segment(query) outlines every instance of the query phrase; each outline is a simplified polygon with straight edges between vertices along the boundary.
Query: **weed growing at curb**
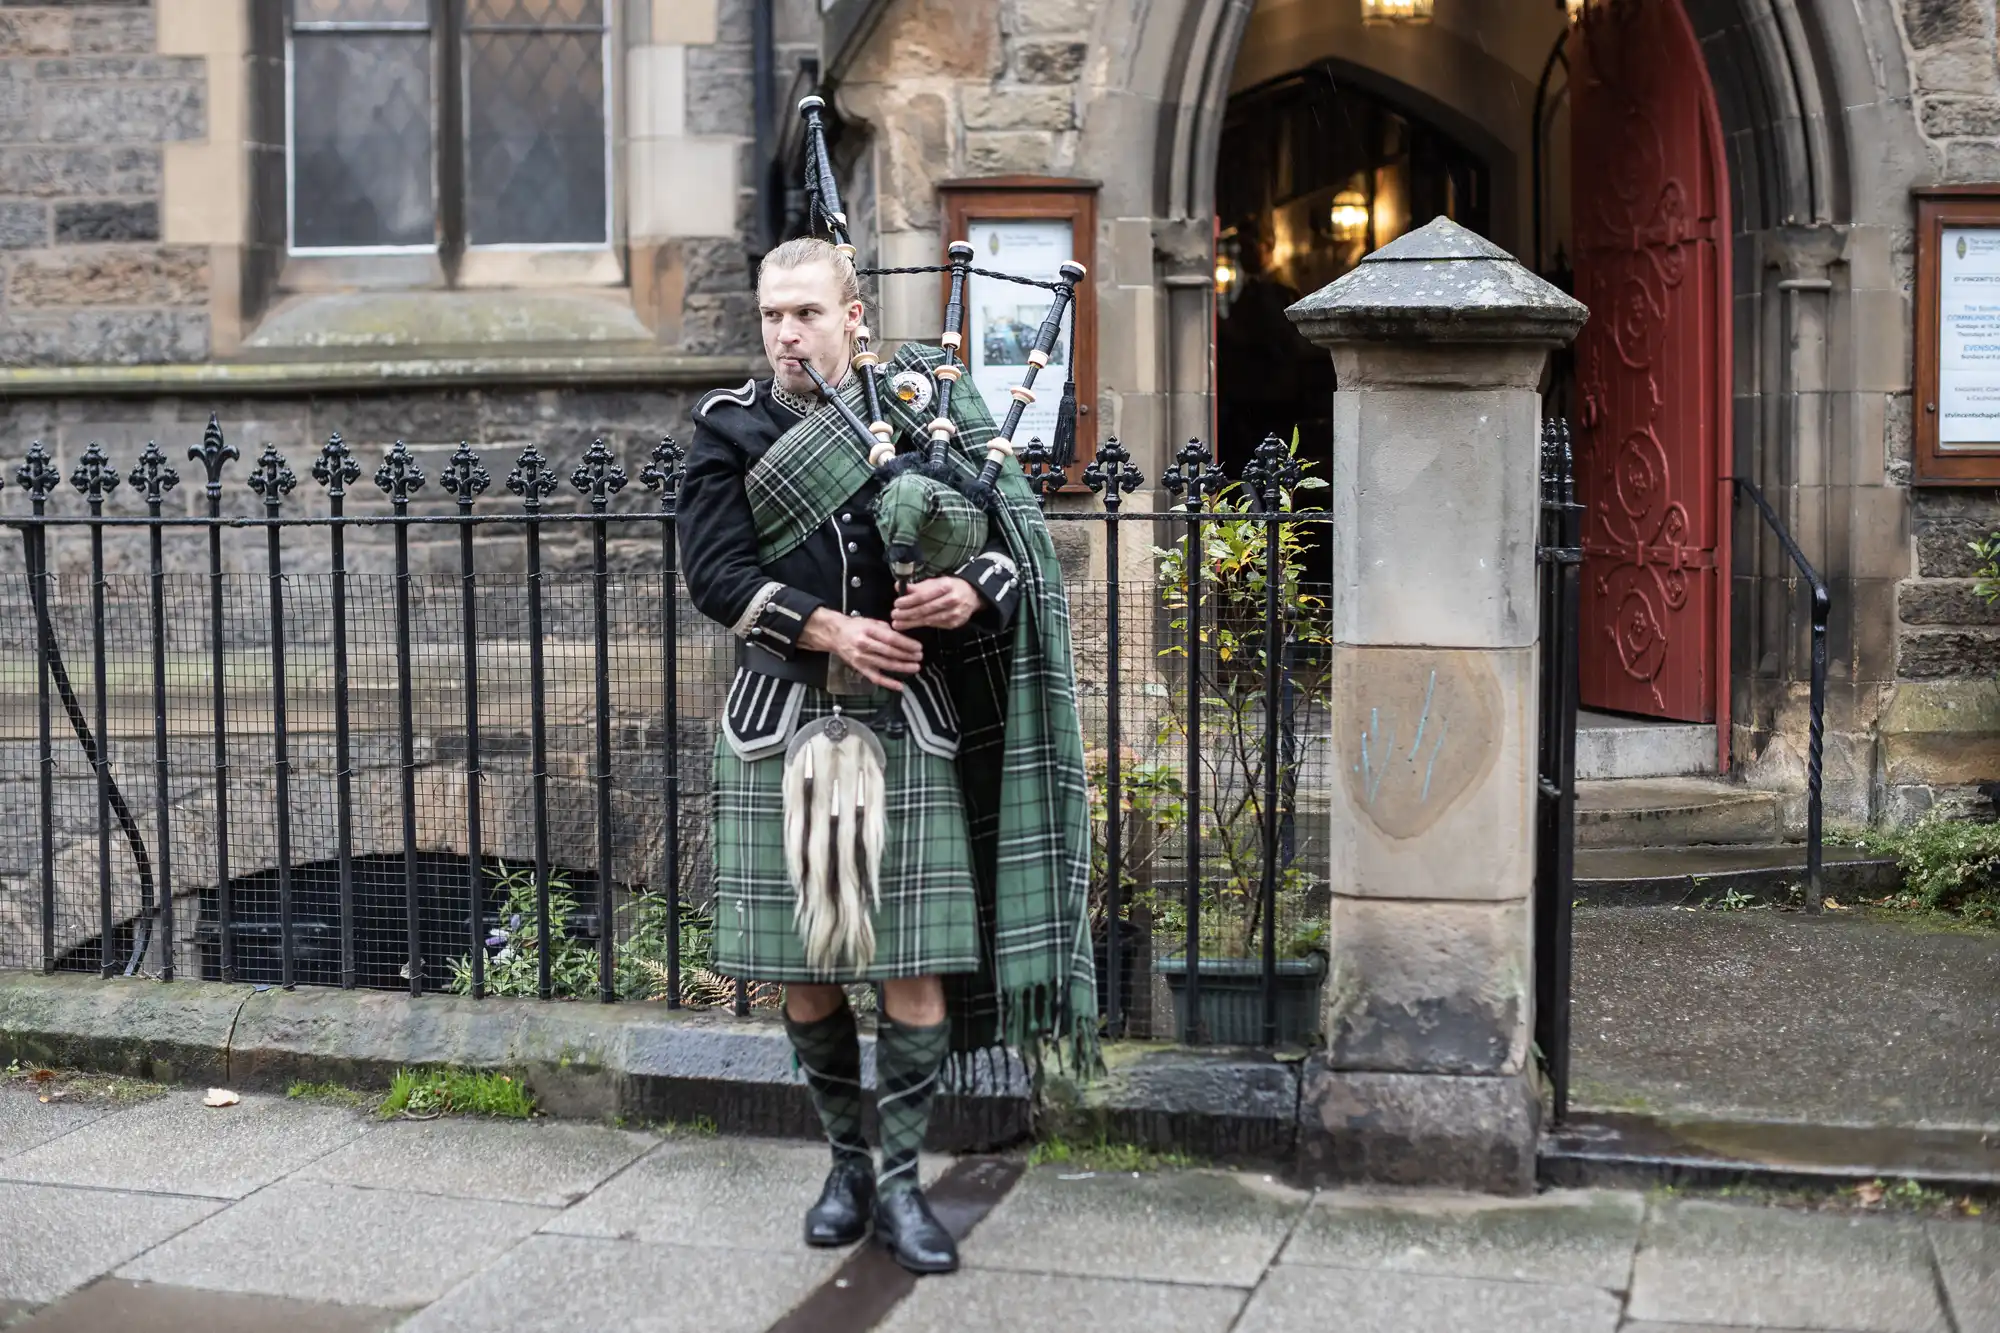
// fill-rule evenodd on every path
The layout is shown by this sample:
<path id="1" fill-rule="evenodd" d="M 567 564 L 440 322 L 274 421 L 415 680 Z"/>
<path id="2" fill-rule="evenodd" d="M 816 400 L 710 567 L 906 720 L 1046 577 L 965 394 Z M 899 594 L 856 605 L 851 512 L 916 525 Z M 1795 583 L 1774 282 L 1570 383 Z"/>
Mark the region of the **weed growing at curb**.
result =
<path id="1" fill-rule="evenodd" d="M 373 1105 L 376 1098 L 370 1094 L 332 1082 L 294 1082 L 287 1090 L 287 1098 L 357 1109 L 367 1109 Z"/>
<path id="2" fill-rule="evenodd" d="M 8 1085 L 25 1087 L 35 1092 L 41 1102 L 107 1103 L 125 1105 L 151 1100 L 168 1093 L 168 1087 L 151 1081 L 119 1075 L 100 1074 L 77 1070 L 49 1068 L 13 1060 L 0 1073 L 0 1080 Z"/>
<path id="3" fill-rule="evenodd" d="M 509 1075 L 449 1069 L 415 1071 L 404 1069 L 397 1071 L 389 1091 L 376 1111 L 381 1118 L 431 1119 L 446 1114 L 487 1116 L 498 1118 L 527 1119 L 535 1115 L 534 1100 L 523 1082 Z"/>
<path id="4" fill-rule="evenodd" d="M 1725 1186 L 1655 1186 L 1647 1193 L 1655 1200 L 1681 1199 L 1708 1200 L 1818 1212 L 1846 1214 L 1889 1213 L 1928 1217 L 1941 1220 L 1976 1219 L 2000 1222 L 2000 1214 L 1970 1195 L 1956 1196 L 1907 1179 L 1892 1184 L 1877 1178 L 1846 1185 L 1811 1189 L 1751 1183 Z"/>
<path id="5" fill-rule="evenodd" d="M 1030 1166 L 1054 1165 L 1080 1171 L 1111 1173 L 1130 1173 L 1199 1167 L 1204 1164 L 1200 1159 L 1178 1152 L 1162 1152 L 1137 1145 L 1113 1142 L 1101 1134 L 1094 1142 L 1077 1143 L 1058 1137 L 1036 1143 L 1028 1158 Z"/>

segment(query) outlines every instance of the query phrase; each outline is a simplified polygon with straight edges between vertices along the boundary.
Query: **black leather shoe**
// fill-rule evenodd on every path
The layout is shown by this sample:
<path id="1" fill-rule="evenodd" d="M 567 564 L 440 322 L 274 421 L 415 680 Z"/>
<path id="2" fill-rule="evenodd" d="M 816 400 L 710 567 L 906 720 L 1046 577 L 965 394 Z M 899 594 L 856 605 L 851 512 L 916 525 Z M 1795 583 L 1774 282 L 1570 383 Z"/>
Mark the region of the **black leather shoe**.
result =
<path id="1" fill-rule="evenodd" d="M 815 1247 L 840 1247 L 853 1244 L 866 1236 L 875 1199 L 874 1165 L 867 1158 L 838 1158 L 829 1172 L 819 1200 L 807 1211 L 804 1231 L 806 1244 Z"/>
<path id="2" fill-rule="evenodd" d="M 879 1196 L 873 1209 L 876 1240 L 884 1246 L 899 1265 L 914 1273 L 931 1274 L 954 1272 L 960 1264 L 954 1239 L 933 1214 L 920 1191 L 911 1187 Z"/>

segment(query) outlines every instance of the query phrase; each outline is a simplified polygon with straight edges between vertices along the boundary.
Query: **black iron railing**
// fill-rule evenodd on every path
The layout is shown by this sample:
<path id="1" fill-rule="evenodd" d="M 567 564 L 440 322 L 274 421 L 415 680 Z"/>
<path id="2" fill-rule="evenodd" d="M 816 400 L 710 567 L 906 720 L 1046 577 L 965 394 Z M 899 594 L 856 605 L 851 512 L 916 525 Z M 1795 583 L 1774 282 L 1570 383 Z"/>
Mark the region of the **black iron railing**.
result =
<path id="1" fill-rule="evenodd" d="M 1750 499 L 1805 582 L 1809 596 L 1810 656 L 1807 777 L 1807 824 L 1805 910 L 1816 914 L 1823 909 L 1823 812 L 1822 797 L 1825 699 L 1827 672 L 1827 641 L 1831 604 L 1830 591 L 1759 488 L 1746 478 L 1733 478 L 1736 493 Z"/>
<path id="2" fill-rule="evenodd" d="M 659 999 L 748 1009 L 771 992 L 710 966 L 707 760 L 734 662 L 733 641 L 686 605 L 676 563 L 681 451 L 668 439 L 633 461 L 597 441 L 565 479 L 532 447 L 513 458 L 503 502 L 473 449 L 432 460 L 397 442 L 369 473 L 338 435 L 318 449 L 307 487 L 269 446 L 248 469 L 215 422 L 189 452 L 207 486 L 179 513 L 167 503 L 179 479 L 154 445 L 128 476 L 139 504 L 119 513 L 115 463 L 93 446 L 67 478 L 85 512 L 63 512 L 64 476 L 39 443 L 13 475 L 28 503 L 0 519 L 22 537 L 0 559 L 0 922 L 0 967 L 503 995 Z M 1330 516 L 1291 508 L 1298 463 L 1274 438 L 1233 482 L 1192 442 L 1162 480 L 1176 508 L 1126 510 L 1144 480 L 1115 439 L 1081 475 L 1103 506 L 1086 512 L 1053 498 L 1065 475 L 1032 445 L 1022 457 L 1063 546 L 1098 832 L 1092 894 L 1106 1025 L 1113 1034 L 1299 1045 L 1316 1025 L 1330 877 L 1323 826 L 1330 786 L 1326 593 L 1304 577 Z M 628 460 L 649 494 L 625 493 Z M 75 742 L 53 725 L 58 697 Z"/>
<path id="3" fill-rule="evenodd" d="M 1540 594 L 1540 669 L 1536 883 L 1534 905 L 1536 1002 L 1535 1041 L 1541 1066 L 1552 1088 L 1554 1121 L 1563 1121 L 1568 1109 L 1570 1046 L 1570 997 L 1574 863 L 1575 736 L 1578 701 L 1578 637 L 1583 506 L 1576 501 L 1570 431 L 1566 421 L 1552 418 L 1542 424 L 1541 525 L 1538 547 Z"/>

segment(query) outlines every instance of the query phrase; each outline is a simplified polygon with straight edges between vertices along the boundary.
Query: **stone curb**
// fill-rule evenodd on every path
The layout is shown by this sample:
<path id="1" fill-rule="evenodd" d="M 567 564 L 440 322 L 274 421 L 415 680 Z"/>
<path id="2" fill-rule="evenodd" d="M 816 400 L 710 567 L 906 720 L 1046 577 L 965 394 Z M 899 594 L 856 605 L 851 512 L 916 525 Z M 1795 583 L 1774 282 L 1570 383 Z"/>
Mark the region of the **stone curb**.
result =
<path id="1" fill-rule="evenodd" d="M 288 992 L 277 988 L 84 976 L 16 974 L 0 978 L 0 1061 L 15 1059 L 178 1083 L 223 1084 L 243 1091 L 282 1091 L 295 1081 L 327 1081 L 360 1088 L 386 1087 L 399 1067 L 442 1066 L 521 1073 L 546 1111 L 557 1117 L 655 1122 L 709 1119 L 724 1134 L 813 1138 L 821 1132 L 778 1020 L 666 1009 L 656 1004 L 549 1003 L 310 988 Z M 1298 1065 L 1258 1052 L 1201 1052 L 1125 1043 L 1107 1050 L 1108 1075 L 1084 1087 L 1051 1069 L 1038 1104 L 1018 1068 L 1002 1080 L 989 1071 L 974 1093 L 940 1099 L 928 1145 L 939 1152 L 993 1149 L 1052 1134 L 1117 1141 L 1229 1163 L 1289 1164 L 1297 1129 Z M 873 1081 L 872 1039 L 864 1035 L 864 1083 Z"/>

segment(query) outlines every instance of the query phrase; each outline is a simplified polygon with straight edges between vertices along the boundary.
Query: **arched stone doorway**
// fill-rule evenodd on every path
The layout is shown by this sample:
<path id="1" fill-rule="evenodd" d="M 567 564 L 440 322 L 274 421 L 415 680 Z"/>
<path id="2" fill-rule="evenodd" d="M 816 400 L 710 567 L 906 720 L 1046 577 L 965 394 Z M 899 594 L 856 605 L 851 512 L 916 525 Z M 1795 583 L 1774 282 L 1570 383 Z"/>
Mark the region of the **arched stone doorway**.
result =
<path id="1" fill-rule="evenodd" d="M 1675 494 L 1665 496 L 1646 534 L 1629 542 L 1596 541 L 1604 588 L 1588 628 L 1585 674 L 1598 683 L 1586 702 L 1601 708 L 1712 727 L 1720 764 L 1730 763 L 1732 702 L 1765 735 L 1785 703 L 1780 680 L 1797 676 L 1783 618 L 1772 619 L 1756 591 L 1785 577 L 1767 551 L 1751 551 L 1732 588 L 1727 475 L 1743 465 L 1768 488 L 1796 476 L 1795 442 L 1767 429 L 1763 409 L 1773 399 L 1764 360 L 1786 355 L 1775 325 L 1732 358 L 1732 328 L 1775 306 L 1758 270 L 1814 262 L 1795 241 L 1845 207 L 1840 127 L 1823 116 L 1822 56 L 1797 17 L 1759 29 L 1733 6 L 1638 5 L 1671 19 L 1673 46 L 1652 52 L 1663 77 L 1621 89 L 1622 106 L 1597 89 L 1598 113 L 1621 119 L 1642 99 L 1675 125 L 1670 174 L 1689 182 L 1701 217 L 1668 245 L 1697 275 L 1653 302 L 1683 337 L 1673 373 L 1639 384 L 1603 422 L 1620 440 L 1641 426 L 1638 395 L 1656 390 L 1669 400 L 1651 428 L 1671 435 Z M 1215 214 L 1218 232 L 1241 160 L 1223 147 L 1244 93 L 1282 72 L 1339 61 L 1350 81 L 1422 112 L 1491 164 L 1492 202 L 1485 233 L 1557 282 L 1587 281 L 1612 258 L 1606 249 L 1579 260 L 1571 218 L 1590 218 L 1592 202 L 1631 182 L 1609 168 L 1616 154 L 1585 133 L 1574 144 L 1596 160 L 1571 162 L 1571 88 L 1588 73 L 1585 38 L 1569 30 L 1561 5 L 1497 8 L 1440 1 L 1430 26 L 1367 30 L 1354 7 L 1289 0 L 1204 4 L 1195 0 L 1182 32 L 1202 34 L 1180 52 L 1187 96 L 1162 127 L 1173 147 L 1161 179 L 1163 213 Z M 1620 618 L 1638 578 L 1670 587 L 1646 612 Z M 1559 408 L 1580 419 L 1585 407 L 1560 380 L 1547 386 Z M 1731 592 L 1758 604 L 1739 622 L 1731 663 Z M 1745 301 L 1731 302 L 1730 270 L 1758 274 Z M 1605 504 L 1623 507 L 1610 471 L 1594 487 Z M 1628 257 L 1655 266 L 1666 252 L 1626 245 Z M 1616 327 L 1601 293 L 1592 330 Z M 1227 368 L 1212 383 L 1231 417 Z M 1660 43 L 1662 33 L 1634 30 L 1633 44 Z M 1607 24 L 1598 48 L 1608 55 L 1616 25 Z M 1738 422 L 1749 427 L 1740 445 L 1730 445 Z"/>

